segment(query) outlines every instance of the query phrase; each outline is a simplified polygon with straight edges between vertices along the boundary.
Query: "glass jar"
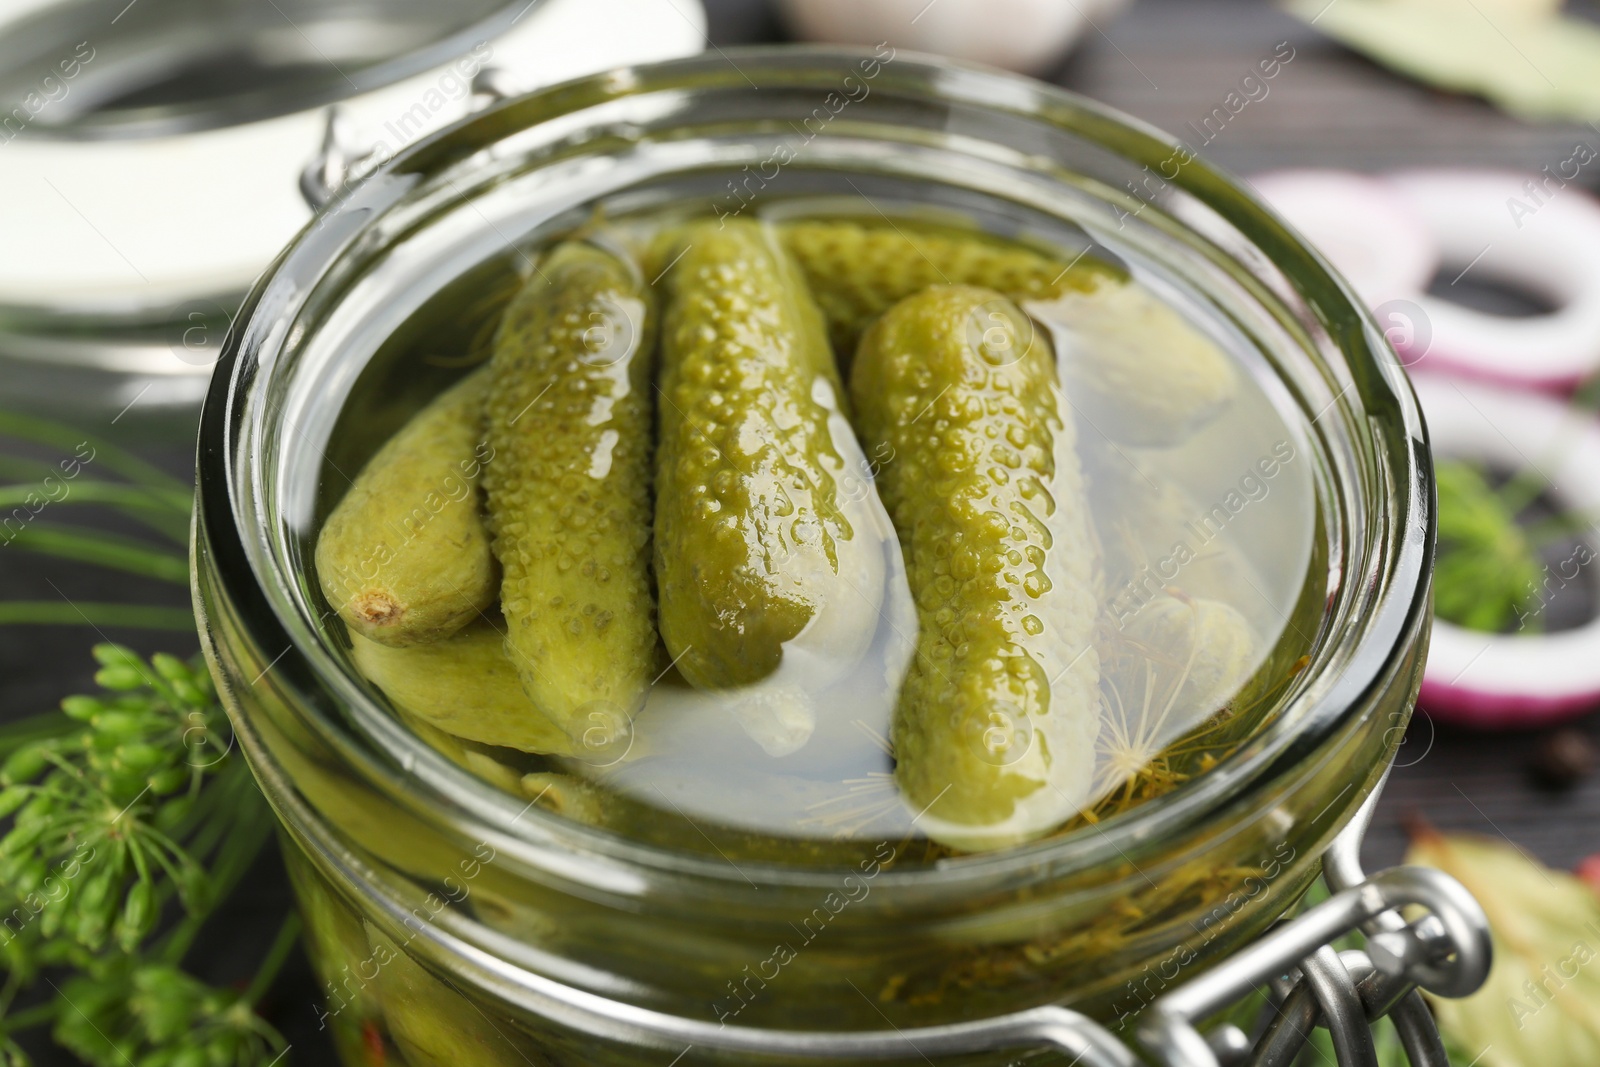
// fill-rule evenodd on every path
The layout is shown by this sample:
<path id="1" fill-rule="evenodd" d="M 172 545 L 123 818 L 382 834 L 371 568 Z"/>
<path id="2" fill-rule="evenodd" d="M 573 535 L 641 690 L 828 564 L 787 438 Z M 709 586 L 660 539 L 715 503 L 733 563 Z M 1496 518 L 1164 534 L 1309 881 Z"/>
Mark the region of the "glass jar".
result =
<path id="1" fill-rule="evenodd" d="M 1253 196 L 1170 139 L 1090 102 L 1028 80 L 883 50 L 756 49 L 615 71 L 507 102 L 444 131 L 358 184 L 288 248 L 248 298 L 206 403 L 200 442 L 194 589 L 205 645 L 244 753 L 282 821 L 284 843 L 327 996 L 319 1012 L 349 1063 L 617 1064 L 811 1062 L 806 1056 L 727 1055 L 640 1028 L 638 1010 L 730 1028 L 871 1031 L 959 1023 L 1044 1004 L 1066 1004 L 1125 1036 L 1145 1004 L 1249 942 L 1290 907 L 1319 869 L 1319 856 L 1380 779 L 1407 723 L 1426 647 L 1432 488 L 1422 421 L 1401 367 L 1347 285 Z M 852 867 L 818 869 L 674 851 L 608 834 L 498 791 L 429 748 L 399 724 L 350 666 L 311 569 L 321 476 L 345 402 L 401 323 L 439 293 L 479 294 L 485 272 L 604 203 L 620 208 L 692 197 L 730 214 L 755 195 L 853 193 L 982 213 L 1002 204 L 1031 226 L 1078 228 L 1229 321 L 1259 355 L 1258 370 L 1309 460 L 1316 501 L 1311 590 L 1294 619 L 1310 646 L 1276 715 L 1216 767 L 1161 798 L 1090 827 L 1002 852 L 896 867 L 892 842 Z M 942 1062 L 1006 1064 L 1013 1053 L 997 1052 Z M 425 396 L 441 385 L 422 369 L 414 388 Z"/>

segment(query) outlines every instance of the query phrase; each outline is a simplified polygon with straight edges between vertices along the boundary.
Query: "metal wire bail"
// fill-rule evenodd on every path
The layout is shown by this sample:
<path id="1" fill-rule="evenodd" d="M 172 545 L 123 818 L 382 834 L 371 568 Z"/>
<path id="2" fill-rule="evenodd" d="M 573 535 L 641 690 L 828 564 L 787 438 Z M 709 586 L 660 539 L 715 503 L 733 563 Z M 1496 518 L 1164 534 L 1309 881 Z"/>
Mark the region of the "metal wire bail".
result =
<path id="1" fill-rule="evenodd" d="M 1324 856 L 1324 876 L 1335 895 L 1272 931 L 1244 951 L 1153 1003 L 1141 1021 L 1137 1039 L 1159 1064 L 1173 1067 L 1286 1067 L 1293 1062 L 1317 1024 L 1329 1028 L 1340 1067 L 1378 1067 L 1370 1025 L 1386 1015 L 1393 1019 L 1412 1067 L 1449 1067 L 1437 1027 L 1417 989 L 1450 998 L 1468 996 L 1482 985 L 1492 964 L 1492 951 L 1487 919 L 1476 901 L 1459 882 L 1439 870 L 1399 866 L 1365 877 L 1358 856 L 1382 786 L 1381 781 Z M 1194 1025 L 1277 977 L 1289 979 L 1282 1000 L 1265 1008 L 1255 1041 L 1230 1024 L 1207 1040 Z M 1368 934 L 1368 951 L 1336 952 L 1329 943 L 1359 929 Z M 1409 924 L 1398 910 L 1413 903 L 1429 913 Z"/>

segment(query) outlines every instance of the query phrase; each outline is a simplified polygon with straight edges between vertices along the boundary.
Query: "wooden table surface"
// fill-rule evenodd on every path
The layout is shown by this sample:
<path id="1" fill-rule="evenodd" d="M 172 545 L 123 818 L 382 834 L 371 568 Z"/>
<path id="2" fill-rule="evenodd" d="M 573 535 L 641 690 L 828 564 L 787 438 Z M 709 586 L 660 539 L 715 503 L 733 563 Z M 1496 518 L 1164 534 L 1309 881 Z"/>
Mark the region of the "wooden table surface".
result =
<path id="1" fill-rule="evenodd" d="M 1264 4 L 1237 0 L 1144 0 L 1107 22 L 1053 76 L 1054 80 L 1171 131 L 1201 119 L 1278 43 L 1288 41 L 1295 51 L 1264 99 L 1250 103 L 1205 150 L 1206 156 L 1238 173 L 1291 165 L 1340 166 L 1370 170 L 1430 164 L 1492 165 L 1532 169 L 1567 158 L 1576 142 L 1600 143 L 1595 131 L 1581 127 L 1524 125 L 1470 99 L 1441 94 L 1405 81 L 1323 40 L 1314 30 Z M 1368 866 L 1396 863 L 1404 850 L 1403 821 L 1418 816 L 1441 828 L 1503 835 L 1550 864 L 1567 868 L 1600 847 L 1600 775 L 1560 794 L 1535 787 L 1527 770 L 1542 735 L 1522 733 L 1486 735 L 1450 729 L 1417 715 L 1368 841 Z M 46 709 L 67 692 L 87 691 L 92 673 L 86 646 L 101 637 L 85 627 L 0 628 L 0 715 L 15 716 Z M 113 579 L 0 548 L 0 595 L 10 598 L 158 599 L 183 605 L 187 591 Z M 301 1065 L 333 1063 L 310 1006 L 311 978 L 302 961 L 288 974 L 274 1011 Z M 230 931 L 265 943 L 288 895 L 275 857 L 268 857 L 224 920 Z M 782 39 L 782 28 L 760 0 L 709 0 L 713 41 L 719 46 Z M 170 436 L 141 444 L 146 454 L 177 472 L 190 470 L 190 444 Z M 150 650 L 192 651 L 189 637 L 106 631 L 106 636 Z M 1576 726 L 1600 745 L 1600 717 L 1590 717 Z M 199 967 L 227 977 L 227 952 Z"/>

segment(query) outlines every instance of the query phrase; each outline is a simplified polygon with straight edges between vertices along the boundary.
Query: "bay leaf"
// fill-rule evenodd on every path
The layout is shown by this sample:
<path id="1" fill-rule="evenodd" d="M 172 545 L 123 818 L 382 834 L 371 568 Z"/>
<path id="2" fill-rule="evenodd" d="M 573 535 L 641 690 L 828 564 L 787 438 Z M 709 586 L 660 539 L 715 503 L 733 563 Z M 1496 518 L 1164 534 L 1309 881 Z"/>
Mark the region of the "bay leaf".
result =
<path id="1" fill-rule="evenodd" d="M 1545 0 L 1288 0 L 1283 6 L 1347 46 L 1407 76 L 1441 88 L 1482 96 L 1511 114 L 1531 120 L 1600 121 L 1600 27 L 1588 20 L 1564 16 Z"/>
<path id="2" fill-rule="evenodd" d="M 1446 1040 L 1465 1051 L 1476 1067 L 1593 1067 L 1600 1062 L 1600 895 L 1575 876 L 1545 868 L 1505 841 L 1468 835 L 1445 835 L 1426 830 L 1416 835 L 1405 862 L 1439 869 L 1455 877 L 1478 899 L 1490 922 L 1495 959 L 1485 986 L 1465 999 L 1430 998 Z"/>

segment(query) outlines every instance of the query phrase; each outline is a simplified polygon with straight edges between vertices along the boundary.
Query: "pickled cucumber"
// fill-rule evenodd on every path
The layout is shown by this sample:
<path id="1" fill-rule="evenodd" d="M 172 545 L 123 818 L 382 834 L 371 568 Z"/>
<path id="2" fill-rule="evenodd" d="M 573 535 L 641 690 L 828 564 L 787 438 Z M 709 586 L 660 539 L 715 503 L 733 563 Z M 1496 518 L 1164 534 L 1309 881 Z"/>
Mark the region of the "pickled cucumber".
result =
<path id="1" fill-rule="evenodd" d="M 1206 598 L 1192 598 L 1163 594 L 1144 606 L 1127 626 L 1126 635 L 1163 661 L 1164 673 L 1174 677 L 1170 693 L 1162 695 L 1163 702 L 1177 713 L 1185 728 L 1222 708 L 1240 689 L 1258 666 L 1261 642 L 1244 616 L 1228 603 Z"/>
<path id="2" fill-rule="evenodd" d="M 499 572 L 480 513 L 479 479 L 491 456 L 483 444 L 482 411 L 489 378 L 480 370 L 461 381 L 417 414 L 372 457 L 327 519 L 317 541 L 315 559 L 320 585 L 330 604 L 353 631 L 386 645 L 403 646 L 435 641 L 453 633 L 493 604 L 499 592 Z"/>
<path id="3" fill-rule="evenodd" d="M 1320 605 L 1317 566 L 1303 584 L 1301 540 L 1316 544 L 1313 486 L 1296 471 L 1265 493 L 1229 473 L 1255 470 L 1291 436 L 1253 376 L 1233 367 L 1230 327 L 1200 304 L 1175 303 L 1157 275 L 964 226 L 822 214 L 821 201 L 707 220 L 690 204 L 634 209 L 543 242 L 530 280 L 499 264 L 517 294 L 480 316 L 491 364 L 463 383 L 451 447 L 474 460 L 478 551 L 488 546 L 489 587 L 465 622 L 375 636 L 351 620 L 352 663 L 386 695 L 420 765 L 500 798 L 548 830 L 557 820 L 669 851 L 818 868 L 890 840 L 907 866 L 1062 834 L 1160 796 L 1212 768 L 1278 708 L 1303 651 L 1282 626 L 1283 604 Z M 452 346 L 432 322 L 459 322 L 463 280 L 398 329 L 340 421 L 330 455 L 364 457 L 371 428 L 416 394 L 411 367 Z M 335 779 L 318 786 L 387 863 L 431 879 L 446 842 L 392 838 L 381 803 L 346 794 Z M 402 525 L 385 558 L 426 526 L 402 506 L 405 470 L 384 451 L 363 476 L 403 487 L 384 496 L 365 486 L 361 523 Z M 469 911 L 509 932 L 540 930 L 545 918 L 512 887 L 475 885 Z M 364 572 L 362 538 L 330 528 L 319 551 L 341 548 L 323 581 Z M 385 450 L 446 451 L 423 431 L 455 395 L 424 410 Z M 413 585 L 438 578 L 460 553 L 436 548 L 409 558 Z M 440 1046 L 400 1026 L 402 1047 Z"/>
<path id="4" fill-rule="evenodd" d="M 1062 352 L 1061 372 L 1073 389 L 1075 410 L 1099 432 L 1127 445 L 1162 447 L 1180 444 L 1228 408 L 1238 390 L 1237 374 L 1230 359 L 1220 347 L 1146 287 L 1131 283 L 1104 286 L 1089 292 L 1064 292 L 1052 299 L 1027 302 L 1028 312 L 1051 329 Z"/>
<path id="5" fill-rule="evenodd" d="M 381 689 L 396 708 L 445 733 L 467 741 L 551 755 L 586 755 L 581 737 L 575 739 L 538 709 L 525 694 L 515 666 L 507 654 L 503 634 L 488 621 L 481 621 L 444 640 L 423 646 L 396 648 L 366 639 L 352 629 L 352 657 L 358 669 Z"/>
<path id="6" fill-rule="evenodd" d="M 1087 256 L 1072 266 L 1030 250 L 976 233 L 901 220 L 893 224 L 862 221 L 804 221 L 785 224 L 780 229 L 784 244 L 795 257 L 827 321 L 830 337 L 843 359 L 851 358 L 866 327 L 893 304 L 932 285 L 963 284 L 993 288 L 1015 300 L 1052 298 L 1066 291 L 1091 291 L 1120 282 L 1108 266 Z"/>
<path id="7" fill-rule="evenodd" d="M 493 1019 L 479 1006 L 407 955 L 405 949 L 368 921 L 366 929 L 387 1029 L 410 1067 L 544 1067 L 550 1062 L 498 1012 Z"/>
<path id="8" fill-rule="evenodd" d="M 698 688 L 725 688 L 752 684 L 773 673 L 788 651 L 803 644 L 819 672 L 848 670 L 876 631 L 884 584 L 883 537 L 869 527 L 874 500 L 844 497 L 838 486 L 847 464 L 866 464 L 840 408 L 841 388 L 819 313 L 791 260 L 768 228 L 751 221 L 692 226 L 673 235 L 679 253 L 665 279 L 655 553 L 662 637 L 682 676 Z M 802 720 L 815 714 L 797 689 L 793 707 L 771 716 L 777 750 L 790 751 L 810 732 Z"/>
<path id="9" fill-rule="evenodd" d="M 304 925 L 303 938 L 316 975 L 322 986 L 322 1007 L 318 1012 L 318 1027 L 330 1031 L 336 1050 L 346 1057 L 363 1049 L 363 1030 L 382 1012 L 374 992 L 355 970 L 367 956 L 367 941 L 361 920 L 298 852 L 286 853 L 286 867 Z M 360 1063 L 365 1057 L 346 1061 Z"/>
<path id="10" fill-rule="evenodd" d="M 850 359 L 862 330 L 895 302 L 934 284 L 968 284 L 996 289 L 1060 331 L 1070 343 L 1060 352 L 1063 371 L 1073 388 L 1074 406 L 1100 430 L 1124 444 L 1169 445 L 1183 440 L 1222 411 L 1237 391 L 1236 375 L 1225 353 L 1143 286 L 1120 277 L 1104 264 L 1087 256 L 1071 264 L 977 234 L 932 229 L 907 222 L 880 225 L 840 221 L 806 221 L 787 225 L 782 232 L 828 320 L 833 343 L 843 359 Z"/>
<path id="11" fill-rule="evenodd" d="M 441 730 L 422 718 L 397 707 L 396 717 L 423 742 L 453 762 L 501 790 L 515 794 L 520 791 L 521 772 L 504 759 L 500 750 L 495 747 L 467 741 Z"/>
<path id="12" fill-rule="evenodd" d="M 1049 342 L 1014 305 L 996 291 L 964 286 L 934 286 L 893 306 L 863 337 L 852 372 L 852 396 L 868 448 L 885 442 L 893 457 L 878 474 L 878 486 L 899 531 L 920 619 L 918 650 L 901 692 L 892 735 L 898 783 L 928 836 L 961 849 L 997 848 L 1049 832 L 1090 800 L 1100 712 L 1097 656 L 1093 644 L 1097 613 L 1095 549 L 1072 431 Z"/>
<path id="13" fill-rule="evenodd" d="M 606 828 L 616 820 L 613 810 L 617 805 L 614 798 L 593 784 L 579 777 L 556 772 L 541 772 L 522 775 L 517 790 L 543 808 L 563 817 L 592 826 Z"/>
<path id="14" fill-rule="evenodd" d="M 631 267 L 605 250 L 570 240 L 554 248 L 506 311 L 496 342 L 488 403 L 488 440 L 496 459 L 483 476 L 494 551 L 503 566 L 501 603 L 507 626 L 506 645 L 527 696 L 544 715 L 579 740 L 597 717 L 623 724 L 635 714 L 658 667 L 649 568 L 651 526 L 650 479 L 654 313 L 649 290 Z M 551 744 L 542 734 L 526 740 Z"/>

